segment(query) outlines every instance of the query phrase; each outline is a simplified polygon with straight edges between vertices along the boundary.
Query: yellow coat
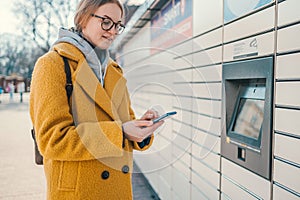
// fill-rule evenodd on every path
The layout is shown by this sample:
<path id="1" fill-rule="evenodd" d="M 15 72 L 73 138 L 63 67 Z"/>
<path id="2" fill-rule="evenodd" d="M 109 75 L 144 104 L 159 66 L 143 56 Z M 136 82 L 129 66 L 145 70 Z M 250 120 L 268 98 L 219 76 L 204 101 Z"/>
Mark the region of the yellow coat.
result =
<path id="1" fill-rule="evenodd" d="M 82 53 L 73 45 L 66 43 L 60 43 L 54 46 L 54 50 L 46 54 L 37 61 L 32 78 L 30 101 L 30 114 L 36 133 L 37 141 L 41 152 L 44 157 L 44 169 L 47 181 L 47 199 L 68 200 L 132 199 L 131 175 L 132 165 L 132 149 L 146 150 L 151 144 L 154 138 L 142 149 L 136 143 L 123 138 L 121 124 L 134 118 L 134 114 L 130 106 L 129 96 L 126 85 L 126 79 L 122 76 L 122 71 L 114 61 L 110 60 L 106 72 L 104 89 L 88 65 Z M 69 105 L 65 89 L 66 79 L 63 60 L 61 56 L 67 57 L 71 67 L 73 84 L 74 88 L 70 101 L 71 107 Z"/>

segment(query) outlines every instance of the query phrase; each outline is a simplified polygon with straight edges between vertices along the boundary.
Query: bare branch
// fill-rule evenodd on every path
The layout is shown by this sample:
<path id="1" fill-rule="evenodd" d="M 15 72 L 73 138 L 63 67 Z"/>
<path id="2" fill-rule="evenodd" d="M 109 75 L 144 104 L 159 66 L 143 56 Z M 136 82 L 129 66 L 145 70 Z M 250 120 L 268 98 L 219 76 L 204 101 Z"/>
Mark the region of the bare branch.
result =
<path id="1" fill-rule="evenodd" d="M 75 1 L 77 4 L 78 0 L 63 1 L 64 0 L 32 0 L 30 1 L 19 1 L 15 3 L 15 12 L 21 16 L 22 20 L 22 29 L 24 32 L 24 36 L 31 40 L 35 42 L 37 46 L 46 52 L 50 48 L 50 44 L 52 44 L 56 38 L 58 29 L 60 27 L 66 27 L 68 24 L 68 17 L 75 9 Z"/>
<path id="2" fill-rule="evenodd" d="M 67 1 L 61 0 L 38 0 L 22 1 L 14 0 L 14 12 L 17 16 L 20 23 L 19 27 L 22 31 L 22 36 L 14 36 L 0 35 L 1 38 L 0 43 L 0 74 L 5 74 L 9 75 L 12 73 L 17 73 L 25 77 L 30 77 L 37 58 L 49 50 L 56 38 L 59 27 L 66 27 L 68 24 L 68 19 L 71 13 L 73 13 L 78 2 L 78 0 L 71 0 Z"/>

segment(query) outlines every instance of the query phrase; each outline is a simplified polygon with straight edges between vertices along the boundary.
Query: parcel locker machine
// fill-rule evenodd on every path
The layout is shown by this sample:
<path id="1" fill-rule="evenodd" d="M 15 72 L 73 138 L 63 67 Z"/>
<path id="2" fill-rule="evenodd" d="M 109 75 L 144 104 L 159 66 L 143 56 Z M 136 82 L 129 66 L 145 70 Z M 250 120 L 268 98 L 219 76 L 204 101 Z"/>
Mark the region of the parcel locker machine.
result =
<path id="1" fill-rule="evenodd" d="M 222 156 L 243 167 L 267 179 L 270 179 L 271 173 L 272 122 L 273 104 L 273 57 L 266 57 L 264 58 L 258 58 L 250 60 L 237 61 L 229 63 L 223 64 L 223 78 L 222 105 L 223 125 L 221 137 L 221 152 Z"/>

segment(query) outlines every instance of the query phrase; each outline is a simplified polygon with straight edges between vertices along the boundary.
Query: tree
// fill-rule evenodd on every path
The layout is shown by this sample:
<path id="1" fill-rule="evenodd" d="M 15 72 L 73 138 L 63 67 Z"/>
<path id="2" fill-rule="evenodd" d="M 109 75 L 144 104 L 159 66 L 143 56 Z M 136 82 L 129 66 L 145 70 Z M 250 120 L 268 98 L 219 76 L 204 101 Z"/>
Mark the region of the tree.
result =
<path id="1" fill-rule="evenodd" d="M 15 7 L 14 11 L 21 17 L 22 27 L 23 36 L 28 40 L 32 40 L 43 52 L 47 52 L 51 46 L 57 36 L 58 30 L 61 27 L 69 27 L 69 19 L 73 18 L 74 13 L 78 0 L 71 0 L 67 1 L 63 0 L 41 0 L 19 1 L 14 0 Z"/>
<path id="2" fill-rule="evenodd" d="M 2 36 L 1 34 L 2 41 L 1 39 L 0 47 L 1 51 L 0 52 L 0 59 L 1 71 L 0 73 L 5 75 L 9 75 L 14 72 L 15 68 L 15 63 L 18 57 L 20 56 L 21 48 L 20 46 L 16 45 L 18 42 L 18 38 L 16 38 L 12 35 L 8 34 L 3 34 Z"/>
<path id="3" fill-rule="evenodd" d="M 69 27 L 69 20 L 74 17 L 75 7 L 79 0 L 72 0 L 68 1 L 60 0 L 34 0 L 26 1 L 14 0 L 14 12 L 20 19 L 22 32 L 22 36 L 16 36 L 9 34 L 0 35 L 1 38 L 0 43 L 0 74 L 9 75 L 13 73 L 20 75 L 26 78 L 30 78 L 35 63 L 38 57 L 47 52 L 50 48 L 52 44 L 57 37 L 58 29 L 61 27 Z"/>
<path id="4" fill-rule="evenodd" d="M 0 74 L 6 75 L 17 74 L 22 76 L 25 78 L 30 78 L 36 60 L 42 53 L 41 49 L 36 48 L 35 44 L 26 41 L 22 38 L 18 36 L 10 34 L 2 34 L 0 36 L 2 40 L 0 42 Z"/>

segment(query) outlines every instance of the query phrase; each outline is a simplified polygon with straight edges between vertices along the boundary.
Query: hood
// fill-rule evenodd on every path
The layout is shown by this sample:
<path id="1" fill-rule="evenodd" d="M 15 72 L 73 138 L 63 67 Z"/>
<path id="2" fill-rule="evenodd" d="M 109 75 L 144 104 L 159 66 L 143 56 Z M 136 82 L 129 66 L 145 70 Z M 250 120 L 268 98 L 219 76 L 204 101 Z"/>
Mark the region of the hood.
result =
<path id="1" fill-rule="evenodd" d="M 105 52 L 105 56 L 103 60 L 103 63 L 101 63 L 95 51 L 91 45 L 82 37 L 76 32 L 72 29 L 66 29 L 62 28 L 59 30 L 59 34 L 58 38 L 54 44 L 53 43 L 52 49 L 57 44 L 63 42 L 65 42 L 73 45 L 81 51 L 87 61 L 87 62 L 99 80 L 100 80 L 103 86 L 103 78 L 105 74 L 101 73 L 101 71 L 106 71 L 106 67 L 109 59 L 109 54 L 107 50 L 103 52 Z"/>

